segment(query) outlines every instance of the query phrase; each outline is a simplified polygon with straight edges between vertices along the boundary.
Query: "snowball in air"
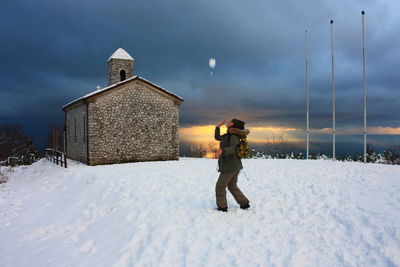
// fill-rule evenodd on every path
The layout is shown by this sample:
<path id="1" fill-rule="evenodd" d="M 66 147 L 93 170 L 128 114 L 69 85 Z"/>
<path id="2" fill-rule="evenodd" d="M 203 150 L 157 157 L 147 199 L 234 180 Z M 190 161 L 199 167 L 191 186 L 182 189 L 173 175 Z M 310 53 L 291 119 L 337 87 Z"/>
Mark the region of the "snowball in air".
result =
<path id="1" fill-rule="evenodd" d="M 215 68 L 216 63 L 216 59 L 214 58 L 210 58 L 209 61 L 209 65 L 211 68 Z"/>

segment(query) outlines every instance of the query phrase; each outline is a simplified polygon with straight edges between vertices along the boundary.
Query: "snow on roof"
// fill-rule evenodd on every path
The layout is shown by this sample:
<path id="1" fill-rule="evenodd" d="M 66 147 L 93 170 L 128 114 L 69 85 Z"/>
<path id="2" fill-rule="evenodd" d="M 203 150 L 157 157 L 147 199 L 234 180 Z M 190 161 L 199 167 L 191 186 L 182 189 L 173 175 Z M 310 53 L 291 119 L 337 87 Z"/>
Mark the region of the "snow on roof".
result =
<path id="1" fill-rule="evenodd" d="M 96 90 L 81 97 L 74 100 L 63 106 L 63 109 L 81 100 L 86 99 L 92 96 L 107 90 L 109 90 L 123 83 L 126 83 L 132 80 L 137 79 L 138 79 L 145 82 L 150 84 L 162 91 L 182 101 L 184 99 L 175 94 L 151 82 L 141 77 L 137 76 L 134 76 L 127 79 L 111 85 L 107 87 L 103 88 L 99 90 Z"/>
<path id="2" fill-rule="evenodd" d="M 107 61 L 107 62 L 111 60 L 112 59 L 119 59 L 130 60 L 134 60 L 128 52 L 127 52 L 122 48 L 118 48 L 110 57 Z"/>
<path id="3" fill-rule="evenodd" d="M 141 77 L 137 76 L 138 79 L 139 77 L 139 79 L 152 85 L 165 92 L 176 97 L 177 98 L 183 101 L 183 98 L 165 89 L 160 86 L 149 81 Z"/>

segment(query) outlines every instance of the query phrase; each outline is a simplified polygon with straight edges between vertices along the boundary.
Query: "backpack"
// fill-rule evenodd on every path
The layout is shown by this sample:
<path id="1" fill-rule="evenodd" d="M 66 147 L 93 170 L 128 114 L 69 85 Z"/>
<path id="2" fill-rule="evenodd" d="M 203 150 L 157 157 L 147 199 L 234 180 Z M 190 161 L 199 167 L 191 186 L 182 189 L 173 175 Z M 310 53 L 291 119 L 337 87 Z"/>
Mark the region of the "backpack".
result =
<path id="1" fill-rule="evenodd" d="M 246 137 L 240 137 L 240 141 L 236 151 L 238 157 L 242 159 L 249 158 L 250 156 L 250 147 L 247 141 Z"/>

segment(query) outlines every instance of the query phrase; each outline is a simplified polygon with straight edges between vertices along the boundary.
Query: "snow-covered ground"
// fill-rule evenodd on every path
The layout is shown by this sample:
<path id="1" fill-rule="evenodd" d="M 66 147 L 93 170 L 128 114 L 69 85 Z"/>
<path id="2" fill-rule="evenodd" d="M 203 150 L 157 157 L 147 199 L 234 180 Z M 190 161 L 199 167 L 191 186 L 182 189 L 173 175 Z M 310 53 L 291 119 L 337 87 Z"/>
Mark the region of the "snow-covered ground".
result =
<path id="1" fill-rule="evenodd" d="M 228 192 L 229 213 L 223 213 L 215 210 L 216 160 L 183 158 L 179 161 L 136 163 L 90 167 L 73 161 L 66 170 L 43 159 L 29 167 L 18 167 L 12 173 L 9 181 L 0 193 L 0 266 L 400 266 L 400 166 L 324 161 L 269 160 L 261 159 L 244 160 L 244 164 L 249 182 L 243 174 L 239 177 L 239 186 L 250 200 L 251 209 L 242 211 Z"/>

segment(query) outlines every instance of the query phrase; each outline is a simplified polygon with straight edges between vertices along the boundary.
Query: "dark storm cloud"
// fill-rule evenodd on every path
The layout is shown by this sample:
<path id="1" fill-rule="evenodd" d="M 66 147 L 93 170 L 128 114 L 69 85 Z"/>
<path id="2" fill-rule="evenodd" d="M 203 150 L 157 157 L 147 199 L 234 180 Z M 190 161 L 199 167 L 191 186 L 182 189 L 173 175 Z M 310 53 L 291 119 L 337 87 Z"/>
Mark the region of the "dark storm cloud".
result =
<path id="1" fill-rule="evenodd" d="M 0 54 L 2 61 L 0 75 L 0 123 L 11 121 L 30 121 L 24 124 L 31 134 L 36 134 L 31 122 L 38 119 L 44 125 L 54 122 L 63 123 L 62 105 L 95 89 L 96 85 L 106 86 L 106 60 L 121 44 L 135 59 L 135 73 L 172 91 L 186 99 L 181 108 L 181 126 L 213 123 L 223 117 L 243 117 L 249 123 L 304 128 L 305 108 L 305 29 L 310 33 L 310 98 L 311 124 L 314 129 L 331 127 L 331 83 L 330 18 L 334 19 L 336 91 L 337 118 L 341 127 L 362 125 L 362 65 L 361 10 L 366 9 L 368 116 L 370 125 L 400 127 L 398 116 L 400 112 L 399 74 L 400 40 L 398 36 L 399 6 L 395 1 L 359 1 L 352 3 L 348 1 L 240 1 L 232 0 L 210 1 L 7 1 L 0 11 Z M 211 78 L 208 65 L 209 57 L 216 57 L 217 65 Z"/>

